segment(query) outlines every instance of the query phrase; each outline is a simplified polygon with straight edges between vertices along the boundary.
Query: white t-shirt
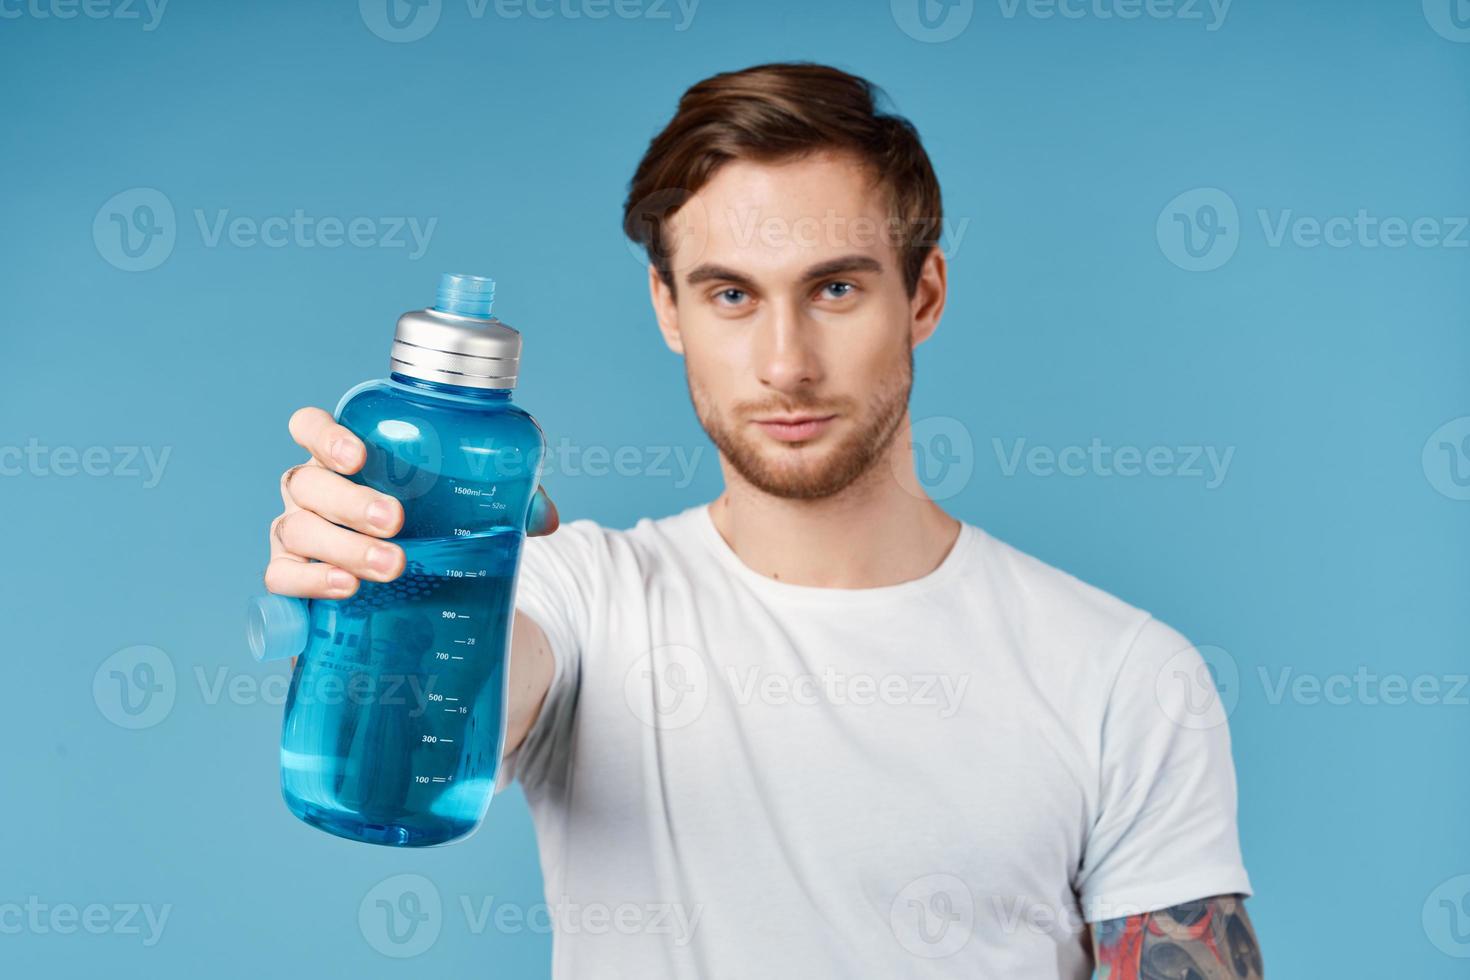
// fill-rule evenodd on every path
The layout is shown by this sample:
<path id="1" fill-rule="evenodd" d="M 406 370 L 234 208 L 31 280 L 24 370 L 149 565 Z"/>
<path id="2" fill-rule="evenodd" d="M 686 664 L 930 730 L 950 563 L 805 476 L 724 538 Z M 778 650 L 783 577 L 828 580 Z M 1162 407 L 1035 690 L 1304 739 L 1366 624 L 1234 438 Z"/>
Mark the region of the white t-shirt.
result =
<path id="1" fill-rule="evenodd" d="M 553 933 L 555 978 L 728 978 L 740 980 L 879 977 L 1086 978 L 1092 969 L 1084 924 L 1250 889 L 1238 846 L 1235 781 L 1225 716 L 1202 657 L 1182 635 L 1147 614 L 966 524 L 941 566 L 922 578 L 891 586 L 846 590 L 786 584 L 754 572 L 728 547 L 703 505 L 621 531 L 580 519 L 525 545 L 516 605 L 544 629 L 555 657 L 554 678 L 536 725 L 503 768 L 500 784 L 521 780 L 536 826 Z"/>

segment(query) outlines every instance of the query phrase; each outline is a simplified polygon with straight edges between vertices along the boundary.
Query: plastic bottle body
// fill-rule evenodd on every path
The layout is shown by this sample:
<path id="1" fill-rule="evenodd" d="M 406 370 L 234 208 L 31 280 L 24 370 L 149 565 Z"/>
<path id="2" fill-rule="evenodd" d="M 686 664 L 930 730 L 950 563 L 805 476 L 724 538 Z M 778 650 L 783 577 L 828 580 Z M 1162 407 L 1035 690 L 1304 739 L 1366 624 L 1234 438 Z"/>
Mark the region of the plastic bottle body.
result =
<path id="1" fill-rule="evenodd" d="M 511 402 L 509 392 L 437 384 L 397 375 L 356 387 L 343 398 L 336 417 L 367 445 L 367 460 L 353 480 L 400 499 L 406 520 L 394 542 L 404 548 L 408 564 L 403 576 L 388 584 L 363 581 L 354 597 L 310 602 L 308 643 L 295 666 L 286 706 L 281 745 L 282 792 L 289 807 L 300 819 L 338 836 L 373 843 L 420 847 L 463 838 L 480 824 L 490 803 L 504 740 L 508 651 L 520 550 L 545 448 L 542 433 L 532 417 Z"/>

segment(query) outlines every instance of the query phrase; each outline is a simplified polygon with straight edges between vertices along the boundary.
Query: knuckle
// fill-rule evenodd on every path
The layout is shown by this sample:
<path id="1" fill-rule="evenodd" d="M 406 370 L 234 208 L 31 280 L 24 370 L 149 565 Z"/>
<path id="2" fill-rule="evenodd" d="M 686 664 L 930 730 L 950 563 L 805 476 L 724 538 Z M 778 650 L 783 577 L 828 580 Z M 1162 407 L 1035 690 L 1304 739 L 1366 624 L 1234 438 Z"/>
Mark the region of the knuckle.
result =
<path id="1" fill-rule="evenodd" d="M 299 540 L 300 534 L 303 529 L 301 519 L 304 511 L 285 512 L 277 518 L 275 524 L 275 535 L 290 550 L 295 551 L 295 545 Z"/>

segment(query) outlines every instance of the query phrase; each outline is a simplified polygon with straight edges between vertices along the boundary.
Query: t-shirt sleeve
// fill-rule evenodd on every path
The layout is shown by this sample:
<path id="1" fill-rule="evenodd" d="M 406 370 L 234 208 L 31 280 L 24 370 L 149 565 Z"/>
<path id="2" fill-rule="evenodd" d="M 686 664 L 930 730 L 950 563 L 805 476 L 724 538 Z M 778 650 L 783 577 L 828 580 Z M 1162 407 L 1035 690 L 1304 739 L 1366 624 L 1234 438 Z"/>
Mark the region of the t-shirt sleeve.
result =
<path id="1" fill-rule="evenodd" d="M 1238 840 L 1236 785 L 1226 709 L 1221 697 L 1236 681 L 1228 670 L 1220 685 L 1202 653 L 1178 632 L 1151 617 L 1139 627 L 1112 684 L 1102 719 L 1100 796 L 1096 819 L 1087 838 L 1077 889 L 1088 922 L 1124 917 L 1222 894 L 1252 894 Z"/>
<path id="2" fill-rule="evenodd" d="M 533 620 L 546 635 L 553 659 L 553 674 L 537 719 L 518 748 L 505 757 L 495 784 L 498 791 L 517 778 L 528 791 L 565 776 L 577 701 L 582 658 L 588 647 L 593 611 L 605 586 L 602 573 L 606 555 L 605 529 L 588 519 L 565 523 L 550 535 L 527 538 L 523 547 L 515 601 L 516 612 Z"/>

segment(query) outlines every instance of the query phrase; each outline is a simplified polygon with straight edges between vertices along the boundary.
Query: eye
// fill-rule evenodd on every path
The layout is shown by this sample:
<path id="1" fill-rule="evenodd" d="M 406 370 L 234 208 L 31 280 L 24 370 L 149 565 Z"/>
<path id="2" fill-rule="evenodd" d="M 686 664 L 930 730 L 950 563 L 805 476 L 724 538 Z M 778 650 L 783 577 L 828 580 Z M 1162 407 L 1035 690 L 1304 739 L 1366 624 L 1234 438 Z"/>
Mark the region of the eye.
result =
<path id="1" fill-rule="evenodd" d="M 738 305 L 747 295 L 745 291 L 735 287 L 727 287 L 714 294 L 714 298 L 717 304 L 728 306 Z"/>
<path id="2" fill-rule="evenodd" d="M 822 289 L 823 294 L 828 298 L 837 299 L 844 299 L 853 293 L 856 289 L 855 284 L 845 281 L 834 281 L 825 285 Z"/>

